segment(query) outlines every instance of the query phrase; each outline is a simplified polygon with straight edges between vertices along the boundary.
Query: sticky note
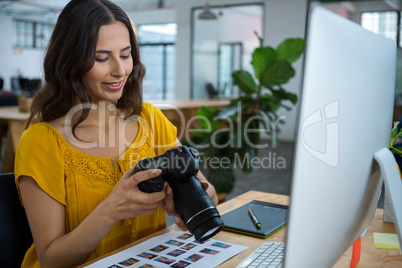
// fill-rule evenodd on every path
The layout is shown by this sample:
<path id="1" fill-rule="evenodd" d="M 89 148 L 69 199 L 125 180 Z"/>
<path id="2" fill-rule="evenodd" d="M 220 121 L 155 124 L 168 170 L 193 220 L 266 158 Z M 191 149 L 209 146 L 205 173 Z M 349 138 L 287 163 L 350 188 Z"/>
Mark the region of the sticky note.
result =
<path id="1" fill-rule="evenodd" d="M 400 249 L 400 244 L 399 246 L 398 238 L 397 234 L 382 233 L 378 233 L 374 232 L 373 234 L 374 238 L 374 244 L 375 248 L 388 249 Z"/>

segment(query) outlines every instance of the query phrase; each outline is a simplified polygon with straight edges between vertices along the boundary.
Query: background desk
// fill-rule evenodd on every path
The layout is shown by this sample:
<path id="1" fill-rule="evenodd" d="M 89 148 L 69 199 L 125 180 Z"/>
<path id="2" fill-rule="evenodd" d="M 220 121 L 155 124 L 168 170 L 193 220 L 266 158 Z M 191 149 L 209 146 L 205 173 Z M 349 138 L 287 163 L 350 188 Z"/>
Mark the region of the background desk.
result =
<path id="1" fill-rule="evenodd" d="M 3 164 L 3 173 L 13 172 L 14 168 L 14 161 L 16 149 L 21 138 L 22 133 L 25 129 L 26 124 L 30 114 L 28 113 L 23 113 L 18 110 L 18 106 L 8 106 L 0 107 L 0 134 L 3 138 L 4 131 L 4 127 L 8 126 L 6 146 L 5 154 Z M 228 105 L 229 101 L 225 100 L 167 100 L 163 101 L 147 101 L 154 104 L 155 104 L 177 128 L 179 138 L 184 137 L 184 132 L 190 119 L 195 116 L 198 109 L 202 106 L 222 108 Z M 1 146 L 2 142 L 0 142 L 0 152 L 1 150 Z"/>
<path id="2" fill-rule="evenodd" d="M 2 172 L 5 173 L 12 172 L 14 169 L 14 164 L 15 152 L 19 142 L 21 138 L 22 133 L 25 129 L 30 113 L 24 113 L 18 111 L 18 106 L 5 106 L 0 108 L 0 137 L 3 137 L 6 126 L 7 126 L 7 132 L 5 153 L 3 162 L 3 168 Z M 0 141 L 0 152 L 4 142 Z"/>
<path id="3" fill-rule="evenodd" d="M 402 267 L 402 256 L 398 250 L 378 249 L 374 249 L 373 232 L 388 233 L 394 233 L 396 232 L 393 224 L 385 223 L 382 221 L 383 209 L 377 209 L 375 216 L 372 222 L 369 226 L 365 236 L 362 239 L 362 246 L 361 259 L 358 267 Z M 233 268 L 243 260 L 263 243 L 267 241 L 285 242 L 286 238 L 286 228 L 284 228 L 266 239 L 259 238 L 235 233 L 226 231 L 222 231 L 212 238 L 227 242 L 243 245 L 249 248 L 218 266 L 222 268 Z M 289 197 L 287 196 L 254 191 L 250 191 L 217 206 L 220 213 L 223 214 L 241 206 L 253 200 L 258 200 L 280 204 L 289 205 Z M 350 247 L 333 267 L 350 267 L 350 263 L 352 252 L 352 247 Z M 130 244 L 118 250 L 112 252 L 112 254 L 133 246 L 150 238 L 170 231 L 178 228 L 173 225 L 152 235 Z M 88 263 L 80 267 L 90 264 Z M 95 260 L 89 263 L 97 261 Z"/>

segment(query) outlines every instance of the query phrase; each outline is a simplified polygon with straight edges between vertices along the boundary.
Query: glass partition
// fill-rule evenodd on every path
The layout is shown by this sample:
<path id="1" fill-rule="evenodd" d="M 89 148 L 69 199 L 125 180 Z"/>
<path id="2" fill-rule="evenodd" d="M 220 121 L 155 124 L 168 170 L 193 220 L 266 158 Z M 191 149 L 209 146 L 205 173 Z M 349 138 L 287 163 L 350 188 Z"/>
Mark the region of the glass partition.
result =
<path id="1" fill-rule="evenodd" d="M 231 73 L 236 70 L 244 69 L 252 72 L 251 61 L 251 55 L 254 49 L 259 46 L 259 41 L 255 33 L 256 31 L 260 37 L 263 35 L 263 17 L 264 9 L 263 4 L 250 4 L 248 5 L 216 6 L 210 7 L 210 11 L 217 17 L 213 20 L 199 19 L 200 14 L 204 11 L 203 7 L 193 9 L 192 14 L 192 42 L 191 87 L 191 97 L 194 99 L 204 99 L 210 97 L 229 97 L 239 95 L 239 90 L 232 85 Z"/>

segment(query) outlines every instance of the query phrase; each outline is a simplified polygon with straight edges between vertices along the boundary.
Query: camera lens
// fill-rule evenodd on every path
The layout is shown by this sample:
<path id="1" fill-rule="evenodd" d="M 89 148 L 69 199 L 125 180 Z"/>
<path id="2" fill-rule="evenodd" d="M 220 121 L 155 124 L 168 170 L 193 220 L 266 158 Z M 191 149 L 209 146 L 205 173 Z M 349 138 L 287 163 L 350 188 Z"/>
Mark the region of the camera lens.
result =
<path id="1" fill-rule="evenodd" d="M 194 234 L 196 240 L 200 242 L 204 241 L 213 236 L 217 234 L 223 227 L 223 223 L 220 218 L 219 214 L 215 207 L 212 207 L 207 210 L 203 211 L 203 216 L 201 213 L 198 218 L 194 218 L 186 222 L 186 225 L 190 232 Z"/>
<path id="2" fill-rule="evenodd" d="M 196 176 L 190 176 L 190 177 L 177 180 L 170 182 L 169 183 L 174 193 L 173 196 L 176 210 L 182 218 L 188 230 L 194 235 L 196 240 L 201 242 L 217 234 L 224 226 L 219 213 L 199 181 Z"/>

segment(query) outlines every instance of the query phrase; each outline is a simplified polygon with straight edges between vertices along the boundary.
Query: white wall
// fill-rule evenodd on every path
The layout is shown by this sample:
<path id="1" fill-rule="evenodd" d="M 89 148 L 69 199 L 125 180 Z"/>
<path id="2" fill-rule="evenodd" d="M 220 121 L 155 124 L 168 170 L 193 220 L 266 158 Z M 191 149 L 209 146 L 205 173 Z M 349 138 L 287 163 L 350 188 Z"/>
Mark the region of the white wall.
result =
<path id="1" fill-rule="evenodd" d="M 43 72 L 42 64 L 44 53 L 44 49 L 14 49 L 12 37 L 13 36 L 12 23 L 12 17 L 0 15 L 0 30 L 1 34 L 0 41 L 0 76 L 4 79 L 4 83 L 3 89 L 7 90 L 11 90 L 11 82 L 10 84 L 11 77 L 16 77 L 20 74 L 24 77 L 29 79 L 38 78 L 42 78 Z"/>
<path id="2" fill-rule="evenodd" d="M 136 25 L 143 24 L 149 24 L 170 23 L 174 23 L 176 18 L 176 10 L 173 8 L 164 8 L 162 9 L 157 10 L 137 11 L 127 11 L 127 12 L 130 17 L 134 22 Z"/>

